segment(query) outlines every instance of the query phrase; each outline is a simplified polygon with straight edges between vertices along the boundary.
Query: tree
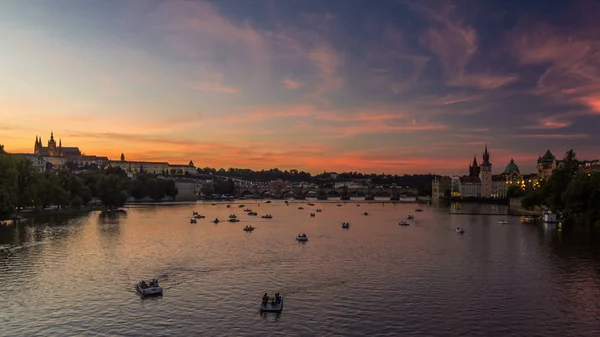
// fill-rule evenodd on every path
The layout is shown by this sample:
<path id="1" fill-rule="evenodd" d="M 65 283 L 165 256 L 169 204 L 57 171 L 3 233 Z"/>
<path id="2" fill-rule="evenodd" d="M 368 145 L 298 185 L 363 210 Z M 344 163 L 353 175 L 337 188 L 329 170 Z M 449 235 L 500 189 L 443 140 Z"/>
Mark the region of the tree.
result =
<path id="1" fill-rule="evenodd" d="M 525 193 L 524 193 L 523 189 L 518 186 L 513 185 L 508 187 L 506 195 L 507 195 L 507 198 L 516 198 L 524 196 Z"/>
<path id="2" fill-rule="evenodd" d="M 0 144 L 0 154 L 6 154 L 5 150 L 4 149 L 4 145 Z"/>
<path id="3" fill-rule="evenodd" d="M 17 202 L 17 183 L 16 185 L 18 173 L 14 165 L 13 158 L 7 155 L 0 154 L 0 218 L 9 216 L 14 212 Z"/>
<path id="4" fill-rule="evenodd" d="M 38 188 L 37 181 L 37 170 L 33 166 L 30 160 L 18 157 L 14 159 L 14 163 L 17 173 L 17 201 L 16 205 L 18 209 L 33 205 L 35 197 L 37 193 L 36 188 Z"/>
<path id="5" fill-rule="evenodd" d="M 451 196 L 451 191 L 450 189 L 446 189 L 444 192 L 444 197 L 446 198 L 450 198 Z"/>
<path id="6" fill-rule="evenodd" d="M 101 201 L 104 206 L 111 209 L 116 208 L 122 207 L 125 203 L 127 199 L 127 183 L 125 179 L 120 176 L 115 174 L 103 175 L 98 182 L 98 195 Z"/>

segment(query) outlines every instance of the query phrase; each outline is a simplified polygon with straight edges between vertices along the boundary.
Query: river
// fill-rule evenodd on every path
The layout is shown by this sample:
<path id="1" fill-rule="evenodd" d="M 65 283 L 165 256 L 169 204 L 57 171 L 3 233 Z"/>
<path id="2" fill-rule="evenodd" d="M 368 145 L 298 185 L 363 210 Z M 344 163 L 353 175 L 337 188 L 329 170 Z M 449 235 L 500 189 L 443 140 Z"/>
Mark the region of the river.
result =
<path id="1" fill-rule="evenodd" d="M 587 235 L 544 229 L 542 225 L 521 224 L 518 218 L 499 215 L 449 215 L 449 209 L 424 205 L 421 213 L 413 212 L 417 204 L 347 203 L 339 208 L 336 202 L 308 206 L 305 202 L 286 205 L 279 201 L 268 204 L 246 201 L 246 206 L 261 214 L 273 214 L 272 220 L 248 216 L 239 207 L 206 203 L 128 207 L 121 213 L 92 212 L 80 217 L 60 218 L 0 227 L 0 284 L 4 296 L 0 308 L 0 336 L 450 336 L 600 336 L 600 250 Z M 143 299 L 135 293 L 135 285 L 139 280 L 158 278 L 165 290 L 163 297 Z M 281 292 L 285 304 L 282 314 L 260 314 L 258 309 L 262 294 Z M 210 219 L 226 217 L 235 212 L 242 222 L 212 224 Z M 397 223 L 411 213 L 417 218 L 406 228 Z M 192 210 L 208 216 L 191 225 Z M 307 233 L 309 241 L 301 244 L 294 239 L 298 233 Z M 247 223 L 257 227 L 252 233 L 241 230 Z M 461 236 L 454 231 L 459 225 L 467 231 Z M 317 208 L 323 209 L 314 218 L 308 215 Z M 340 227 L 344 221 L 351 222 L 348 231 Z M 508 225 L 498 225 L 498 219 L 508 219 Z"/>

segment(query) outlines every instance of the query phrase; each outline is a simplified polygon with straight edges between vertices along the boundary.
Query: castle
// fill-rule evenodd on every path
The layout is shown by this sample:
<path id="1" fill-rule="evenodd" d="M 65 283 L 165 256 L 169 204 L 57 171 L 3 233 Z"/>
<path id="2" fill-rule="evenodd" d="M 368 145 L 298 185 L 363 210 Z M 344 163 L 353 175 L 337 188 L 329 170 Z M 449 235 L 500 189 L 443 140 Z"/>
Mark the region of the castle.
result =
<path id="1" fill-rule="evenodd" d="M 59 157 L 73 159 L 77 159 L 81 157 L 81 152 L 78 147 L 63 147 L 61 138 L 59 141 L 58 147 L 54 138 L 53 132 L 51 132 L 50 140 L 47 143 L 47 145 L 45 148 L 42 143 L 41 137 L 36 136 L 34 148 L 34 154 L 47 156 L 54 157 Z"/>

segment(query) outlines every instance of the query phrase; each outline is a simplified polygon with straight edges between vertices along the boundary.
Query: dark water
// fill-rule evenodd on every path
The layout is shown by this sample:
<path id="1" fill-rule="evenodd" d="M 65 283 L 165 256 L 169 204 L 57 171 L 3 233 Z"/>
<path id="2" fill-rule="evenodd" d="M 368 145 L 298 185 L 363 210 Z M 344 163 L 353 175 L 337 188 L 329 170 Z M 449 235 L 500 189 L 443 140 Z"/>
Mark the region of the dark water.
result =
<path id="1" fill-rule="evenodd" d="M 275 219 L 269 220 L 248 216 L 240 208 L 197 204 L 127 208 L 127 213 L 107 215 L 96 212 L 75 219 L 0 227 L 0 284 L 3 296 L 0 308 L 0 336 L 13 336 L 342 336 L 600 336 L 600 254 L 585 234 L 545 230 L 540 226 L 521 224 L 518 218 L 508 218 L 508 225 L 497 224 L 503 216 L 448 215 L 448 209 L 427 208 L 421 213 L 414 213 L 415 205 L 349 204 L 338 208 L 334 202 L 298 210 L 297 205 L 246 203 L 260 214 L 271 213 Z M 136 295 L 134 286 L 140 279 L 160 278 L 166 291 L 162 298 L 142 299 Z M 283 314 L 259 315 L 258 308 L 263 292 L 280 292 L 285 300 Z M 224 218 L 234 211 L 243 222 L 214 224 L 208 221 L 215 217 Z M 418 217 L 409 228 L 398 226 L 398 221 L 411 213 Z M 195 224 L 188 223 L 193 209 L 208 216 Z M 308 233 L 309 243 L 297 243 L 294 236 L 302 232 Z M 257 229 L 249 234 L 241 230 L 246 224 L 253 224 Z M 462 236 L 455 233 L 455 227 L 461 225 L 467 230 Z M 312 219 L 308 214 L 316 208 L 324 209 Z M 343 220 L 352 223 L 349 231 L 341 228 Z"/>

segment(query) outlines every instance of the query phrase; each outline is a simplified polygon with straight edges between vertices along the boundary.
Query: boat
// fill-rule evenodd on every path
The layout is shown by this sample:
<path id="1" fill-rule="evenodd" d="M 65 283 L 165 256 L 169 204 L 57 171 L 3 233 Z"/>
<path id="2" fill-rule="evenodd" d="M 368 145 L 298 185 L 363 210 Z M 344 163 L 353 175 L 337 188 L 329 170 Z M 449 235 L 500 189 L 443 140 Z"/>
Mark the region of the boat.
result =
<path id="1" fill-rule="evenodd" d="M 256 212 L 248 212 L 247 214 L 250 216 L 256 216 L 259 214 Z"/>
<path id="2" fill-rule="evenodd" d="M 311 218 L 312 217 L 315 217 L 315 213 L 310 213 Z"/>
<path id="3" fill-rule="evenodd" d="M 360 204 L 355 205 L 358 207 L 360 207 Z"/>
<path id="4" fill-rule="evenodd" d="M 227 221 L 230 222 L 234 223 L 236 222 L 240 222 L 240 220 L 236 218 L 231 218 Z"/>
<path id="5" fill-rule="evenodd" d="M 340 207 L 344 205 L 341 204 L 337 204 L 336 206 Z"/>
<path id="6" fill-rule="evenodd" d="M 220 222 L 221 221 L 217 218 L 215 218 L 212 222 L 216 224 Z"/>
<path id="7" fill-rule="evenodd" d="M 343 223 L 342 226 L 342 228 L 347 229 L 349 228 L 349 223 Z"/>
<path id="8" fill-rule="evenodd" d="M 203 215 L 197 214 L 195 215 L 194 216 L 195 219 L 201 219 L 206 217 Z"/>
<path id="9" fill-rule="evenodd" d="M 278 302 L 275 298 L 269 299 L 268 299 L 266 303 L 261 303 L 260 308 L 260 312 L 268 312 L 281 313 L 283 306 L 283 299 L 280 295 Z"/>
<path id="10" fill-rule="evenodd" d="M 408 222 L 403 220 L 399 222 L 399 225 L 402 226 L 408 226 L 411 224 Z"/>
<path id="11" fill-rule="evenodd" d="M 213 206 L 218 205 L 215 203 L 210 204 Z"/>
<path id="12" fill-rule="evenodd" d="M 198 212 L 194 211 L 193 212 L 193 216 L 198 215 Z"/>
<path id="13" fill-rule="evenodd" d="M 463 228 L 461 227 L 457 227 L 456 230 L 457 233 L 462 234 L 465 232 Z"/>
<path id="14" fill-rule="evenodd" d="M 289 200 L 288 202 L 286 199 L 285 204 L 289 204 Z"/>
<path id="15" fill-rule="evenodd" d="M 271 200 L 268 200 L 264 203 L 270 204 L 271 202 Z"/>
<path id="16" fill-rule="evenodd" d="M 415 219 L 414 215 L 410 215 L 406 218 L 409 220 L 414 220 Z"/>
<path id="17" fill-rule="evenodd" d="M 368 216 L 370 214 L 368 212 L 364 212 L 363 214 L 364 216 Z"/>
<path id="18" fill-rule="evenodd" d="M 303 210 L 305 208 L 301 207 L 298 207 L 299 210 Z"/>
<path id="19" fill-rule="evenodd" d="M 236 218 L 238 217 L 234 214 L 230 214 L 229 217 L 231 219 Z"/>
<path id="20" fill-rule="evenodd" d="M 252 210 L 248 208 L 244 209 L 244 212 L 252 212 Z"/>
<path id="21" fill-rule="evenodd" d="M 232 206 L 228 205 L 225 207 L 229 208 Z"/>
<path id="22" fill-rule="evenodd" d="M 313 203 L 309 203 L 306 205 L 311 206 L 315 206 L 315 204 Z"/>
<path id="23" fill-rule="evenodd" d="M 306 234 L 299 234 L 296 239 L 298 240 L 296 241 L 300 241 L 303 242 L 308 241 L 308 236 L 307 238 Z"/>
<path id="24" fill-rule="evenodd" d="M 526 217 L 525 217 L 523 221 L 523 222 L 527 223 L 531 223 L 535 222 L 535 218 L 530 216 Z"/>
<path id="25" fill-rule="evenodd" d="M 163 293 L 163 289 L 159 286 L 158 281 L 159 280 L 154 280 L 150 281 L 141 281 L 137 284 L 136 288 L 138 292 L 145 296 L 160 295 L 164 294 Z"/>
<path id="26" fill-rule="evenodd" d="M 321 209 L 317 209 L 314 211 L 318 212 L 322 212 L 322 210 Z"/>
<path id="27" fill-rule="evenodd" d="M 191 224 L 196 224 L 197 222 L 198 221 L 194 218 L 190 219 L 190 221 Z"/>
<path id="28" fill-rule="evenodd" d="M 272 215 L 268 214 L 261 216 L 261 218 L 270 219 L 274 218 L 273 217 Z"/>
<path id="29" fill-rule="evenodd" d="M 507 220 L 499 220 L 498 223 L 501 224 L 507 224 L 508 223 Z"/>
<path id="30" fill-rule="evenodd" d="M 248 225 L 242 230 L 247 231 L 253 231 L 255 228 L 250 225 Z"/>
<path id="31" fill-rule="evenodd" d="M 241 204 L 243 205 L 240 205 L 237 207 L 241 208 L 245 207 L 245 205 Z"/>
<path id="32" fill-rule="evenodd" d="M 420 209 L 415 209 L 416 212 L 423 212 L 423 209 L 422 209 L 418 208 Z"/>

